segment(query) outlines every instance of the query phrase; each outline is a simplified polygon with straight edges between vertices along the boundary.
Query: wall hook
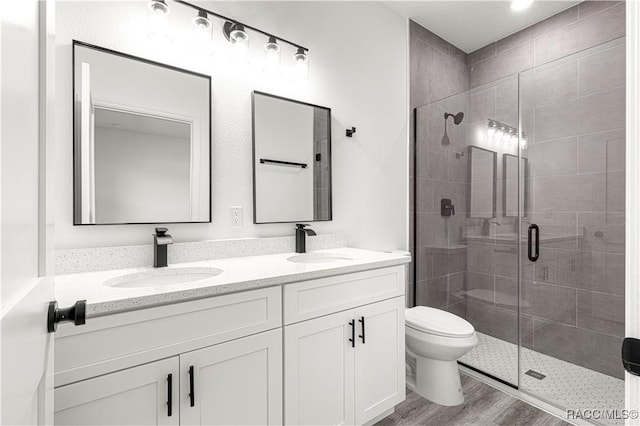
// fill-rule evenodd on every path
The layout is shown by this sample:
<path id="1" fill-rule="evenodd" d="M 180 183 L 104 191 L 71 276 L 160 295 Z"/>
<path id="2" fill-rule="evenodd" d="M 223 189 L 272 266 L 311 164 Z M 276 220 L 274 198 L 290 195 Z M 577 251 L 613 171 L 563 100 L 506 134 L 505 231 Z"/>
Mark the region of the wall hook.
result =
<path id="1" fill-rule="evenodd" d="M 350 129 L 346 129 L 346 136 L 348 137 L 352 137 L 353 134 L 356 133 L 356 129 L 357 128 L 353 127 Z"/>

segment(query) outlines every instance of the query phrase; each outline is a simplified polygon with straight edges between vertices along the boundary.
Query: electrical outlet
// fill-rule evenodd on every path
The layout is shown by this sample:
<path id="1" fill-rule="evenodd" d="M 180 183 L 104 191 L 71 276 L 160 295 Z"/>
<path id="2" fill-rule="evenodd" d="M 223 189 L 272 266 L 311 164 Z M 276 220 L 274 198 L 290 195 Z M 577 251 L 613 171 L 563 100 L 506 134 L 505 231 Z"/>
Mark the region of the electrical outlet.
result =
<path id="1" fill-rule="evenodd" d="M 234 227 L 241 227 L 242 225 L 242 207 L 238 206 L 232 206 L 230 207 L 231 211 L 231 215 L 232 225 Z"/>

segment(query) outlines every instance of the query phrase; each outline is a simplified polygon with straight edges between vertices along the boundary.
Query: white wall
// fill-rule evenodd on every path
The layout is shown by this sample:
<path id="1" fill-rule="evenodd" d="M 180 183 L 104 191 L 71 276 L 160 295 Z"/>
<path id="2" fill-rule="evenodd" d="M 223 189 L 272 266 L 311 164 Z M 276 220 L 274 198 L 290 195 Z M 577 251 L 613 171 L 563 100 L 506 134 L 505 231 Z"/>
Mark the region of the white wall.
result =
<path id="1" fill-rule="evenodd" d="M 225 64 L 203 60 L 181 44 L 181 36 L 190 34 L 186 24 L 195 13 L 170 1 L 174 40 L 173 46 L 151 52 L 145 34 L 145 2 L 58 2 L 57 12 L 57 134 L 59 142 L 56 174 L 58 194 L 56 237 L 57 248 L 91 247 L 149 243 L 152 226 L 106 226 L 72 227 L 72 205 L 71 42 L 72 38 L 212 75 L 213 179 L 212 188 L 213 224 L 173 224 L 170 228 L 175 241 L 286 235 L 293 234 L 293 225 L 252 225 L 251 90 L 259 90 L 330 107 L 332 111 L 333 207 L 335 220 L 312 225 L 317 232 L 346 232 L 350 246 L 374 249 L 407 248 L 408 189 L 406 93 L 406 21 L 391 10 L 378 2 L 202 2 L 204 6 L 307 46 L 310 50 L 309 84 L 305 87 L 268 81 L 261 76 L 224 72 Z M 244 207 L 243 228 L 231 228 L 230 206 Z M 265 39 L 251 32 L 251 58 L 260 57 Z M 214 33 L 218 50 L 227 45 L 218 28 L 222 23 L 214 20 Z M 293 51 L 287 46 L 282 46 L 282 61 L 289 61 Z M 344 129 L 353 126 L 357 127 L 355 138 L 346 138 Z"/>

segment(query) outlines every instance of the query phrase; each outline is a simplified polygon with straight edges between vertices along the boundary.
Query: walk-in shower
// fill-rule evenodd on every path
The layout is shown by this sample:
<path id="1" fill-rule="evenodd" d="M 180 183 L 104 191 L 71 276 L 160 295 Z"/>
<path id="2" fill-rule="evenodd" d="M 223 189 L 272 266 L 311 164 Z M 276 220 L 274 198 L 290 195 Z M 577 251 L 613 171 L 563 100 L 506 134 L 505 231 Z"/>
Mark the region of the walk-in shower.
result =
<path id="1" fill-rule="evenodd" d="M 487 70 L 471 64 L 468 90 L 415 109 L 415 175 L 414 254 L 415 304 L 443 308 L 468 320 L 479 333 L 479 345 L 460 360 L 462 364 L 564 409 L 624 409 L 624 373 L 619 354 L 624 333 L 625 127 L 624 36 L 595 46 L 550 61 L 536 61 L 536 65 L 497 79 L 486 78 Z M 456 212 L 448 217 L 440 213 L 440 199 L 448 199 Z M 448 117 L 454 117 L 455 126 L 446 127 Z M 445 117 L 445 135 L 441 134 L 443 113 Z M 447 111 L 461 111 L 454 116 Z"/>

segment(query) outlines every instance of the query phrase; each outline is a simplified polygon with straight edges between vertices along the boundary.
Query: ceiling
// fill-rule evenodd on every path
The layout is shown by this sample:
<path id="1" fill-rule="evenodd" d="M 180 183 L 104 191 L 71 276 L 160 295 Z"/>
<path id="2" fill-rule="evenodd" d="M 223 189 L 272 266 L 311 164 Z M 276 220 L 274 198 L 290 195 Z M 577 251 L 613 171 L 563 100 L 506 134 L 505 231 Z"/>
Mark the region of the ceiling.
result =
<path id="1" fill-rule="evenodd" d="M 496 0 L 459 1 L 455 0 L 441 1 L 395 1 L 389 0 L 382 2 L 405 17 L 413 20 L 464 51 L 470 53 L 478 49 L 556 14 L 580 2 L 571 0 L 535 1 L 527 10 L 516 12 L 511 10 L 510 1 Z"/>

